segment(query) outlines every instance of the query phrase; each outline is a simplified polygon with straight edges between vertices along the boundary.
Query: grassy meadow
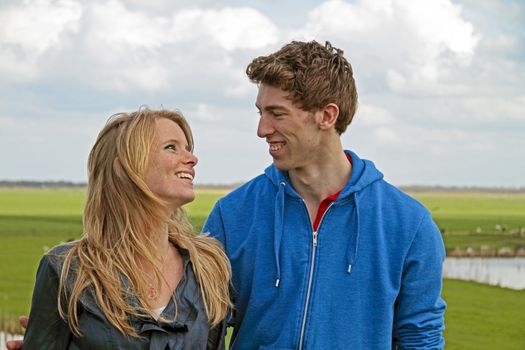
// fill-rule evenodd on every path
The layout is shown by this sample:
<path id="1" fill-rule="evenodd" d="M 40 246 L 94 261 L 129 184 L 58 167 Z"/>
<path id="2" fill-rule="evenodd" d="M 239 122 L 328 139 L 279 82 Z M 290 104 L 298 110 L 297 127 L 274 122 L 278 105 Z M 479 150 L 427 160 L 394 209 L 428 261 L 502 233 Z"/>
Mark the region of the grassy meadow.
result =
<path id="1" fill-rule="evenodd" d="M 445 244 L 448 250 L 458 247 L 463 248 L 471 247 L 476 249 L 483 245 L 493 248 L 499 248 L 505 246 L 513 248 L 520 246 L 525 246 L 525 233 L 519 235 L 519 231 L 525 232 L 525 194 L 466 193 L 418 193 L 412 194 L 431 210 L 434 219 L 442 231 Z"/>
<path id="2" fill-rule="evenodd" d="M 10 319 L 14 315 L 27 312 L 34 281 L 34 275 L 41 256 L 49 248 L 63 241 L 77 238 L 82 231 L 81 213 L 85 195 L 85 191 L 80 189 L 49 190 L 21 189 L 0 189 L 0 314 L 3 319 Z"/>
<path id="3" fill-rule="evenodd" d="M 80 237 L 82 233 L 82 209 L 85 196 L 85 189 L 52 189 L 0 188 L 0 300 L 0 330 L 12 331 L 17 325 L 17 315 L 28 313 L 35 272 L 41 255 L 49 248 L 59 243 Z M 525 333 L 523 329 L 525 322 L 525 292 L 492 287 L 469 282 L 445 280 L 443 294 L 449 306 L 446 316 L 446 328 L 447 349 L 525 349 Z M 497 248 L 504 246 L 514 247 L 525 246 L 525 237 L 514 234 L 516 230 L 525 226 L 525 194 L 436 193 L 414 193 L 413 196 L 420 200 L 432 211 L 434 218 L 442 230 L 447 249 L 486 246 Z M 217 199 L 226 194 L 226 190 L 197 190 L 197 200 L 186 207 L 189 216 L 196 229 L 200 230 L 208 213 Z"/>

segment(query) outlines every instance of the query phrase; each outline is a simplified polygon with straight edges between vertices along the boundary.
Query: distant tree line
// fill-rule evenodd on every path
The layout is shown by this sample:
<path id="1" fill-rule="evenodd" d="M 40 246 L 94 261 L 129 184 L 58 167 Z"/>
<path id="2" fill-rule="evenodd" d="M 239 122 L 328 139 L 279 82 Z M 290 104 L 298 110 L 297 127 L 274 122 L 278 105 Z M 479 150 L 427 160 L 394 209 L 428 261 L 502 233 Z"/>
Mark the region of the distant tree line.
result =
<path id="1" fill-rule="evenodd" d="M 86 187 L 86 183 L 79 182 L 79 183 L 68 181 L 30 181 L 22 180 L 14 181 L 0 180 L 0 187 L 14 187 L 37 188 L 81 188 Z"/>
<path id="2" fill-rule="evenodd" d="M 478 193 L 499 193 L 497 194 L 506 193 L 525 193 L 525 187 L 490 187 L 468 186 L 435 186 L 413 185 L 407 186 L 399 186 L 400 189 L 406 192 L 418 193 L 423 192 L 439 192 Z"/>
<path id="3" fill-rule="evenodd" d="M 459 192 L 486 193 L 525 193 L 525 187 L 489 187 L 467 186 L 436 186 L 414 185 L 399 186 L 399 188 L 406 192 L 418 193 L 423 192 Z M 19 180 L 15 181 L 11 180 L 0 180 L 0 187 L 16 187 L 39 188 L 81 188 L 86 187 L 86 182 L 59 181 L 35 181 Z M 235 182 L 237 183 L 225 184 L 218 184 L 214 183 L 202 184 L 196 184 L 196 188 L 225 189 L 233 189 L 242 185 L 242 182 Z"/>

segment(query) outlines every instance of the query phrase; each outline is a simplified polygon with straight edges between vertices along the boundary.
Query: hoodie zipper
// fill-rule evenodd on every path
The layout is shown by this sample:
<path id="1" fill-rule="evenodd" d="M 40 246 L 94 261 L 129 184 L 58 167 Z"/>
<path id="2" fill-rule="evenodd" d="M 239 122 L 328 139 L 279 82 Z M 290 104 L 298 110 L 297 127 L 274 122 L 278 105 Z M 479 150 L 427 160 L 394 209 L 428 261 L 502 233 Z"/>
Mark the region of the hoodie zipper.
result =
<path id="1" fill-rule="evenodd" d="M 309 302 L 310 297 L 313 278 L 313 274 L 315 265 L 315 257 L 318 241 L 318 231 L 321 225 L 326 214 L 332 206 L 333 202 L 329 204 L 326 210 L 323 214 L 320 220 L 317 230 L 312 232 L 312 249 L 310 271 L 308 282 L 307 292 L 304 310 L 302 323 L 298 349 L 301 350 L 303 345 L 304 336 L 307 317 L 308 316 Z M 311 220 L 308 221 L 312 227 Z M 303 204 L 306 206 L 304 199 L 303 200 Z"/>

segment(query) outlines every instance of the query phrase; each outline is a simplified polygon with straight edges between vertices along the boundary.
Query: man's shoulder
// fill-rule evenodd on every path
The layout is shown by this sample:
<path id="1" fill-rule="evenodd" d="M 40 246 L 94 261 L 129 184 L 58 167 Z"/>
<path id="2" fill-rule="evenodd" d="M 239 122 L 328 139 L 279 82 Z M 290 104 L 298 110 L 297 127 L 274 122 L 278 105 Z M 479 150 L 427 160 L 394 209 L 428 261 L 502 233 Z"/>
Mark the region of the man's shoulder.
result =
<path id="1" fill-rule="evenodd" d="M 271 210 L 269 203 L 273 203 L 275 199 L 275 189 L 272 190 L 273 185 L 269 179 L 263 174 L 252 179 L 218 200 L 208 217 L 205 225 L 203 228 L 204 232 L 211 232 L 211 236 L 215 236 L 224 230 L 224 225 L 229 225 L 231 233 L 231 226 L 237 229 L 244 224 L 251 222 L 254 214 L 264 210 Z"/>
<path id="2" fill-rule="evenodd" d="M 248 201 L 253 201 L 254 198 L 268 193 L 274 186 L 265 174 L 261 174 L 253 178 L 237 188 L 233 190 L 218 201 L 222 204 L 230 204 Z"/>
<path id="3" fill-rule="evenodd" d="M 419 200 L 383 179 L 377 182 L 377 189 L 382 193 L 381 198 L 383 198 L 383 204 L 387 206 L 392 206 L 403 212 L 419 213 L 422 215 L 426 214 L 428 210 Z"/>
<path id="4" fill-rule="evenodd" d="M 375 192 L 366 199 L 361 198 L 360 203 L 365 212 L 380 212 L 383 225 L 388 228 L 388 232 L 394 232 L 398 242 L 411 242 L 419 231 L 423 224 L 432 222 L 432 215 L 429 209 L 416 199 L 395 186 L 383 180 L 374 184 L 371 190 Z"/>

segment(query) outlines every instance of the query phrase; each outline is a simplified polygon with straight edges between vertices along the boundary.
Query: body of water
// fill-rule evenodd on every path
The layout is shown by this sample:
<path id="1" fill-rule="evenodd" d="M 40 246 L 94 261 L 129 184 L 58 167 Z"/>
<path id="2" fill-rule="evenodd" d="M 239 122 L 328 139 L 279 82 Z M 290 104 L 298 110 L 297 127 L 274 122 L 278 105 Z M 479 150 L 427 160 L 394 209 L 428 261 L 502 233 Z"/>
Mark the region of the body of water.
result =
<path id="1" fill-rule="evenodd" d="M 443 269 L 443 277 L 470 281 L 474 281 L 491 285 L 519 290 L 525 290 L 525 258 L 521 257 L 511 258 L 462 258 L 446 257 Z"/>

